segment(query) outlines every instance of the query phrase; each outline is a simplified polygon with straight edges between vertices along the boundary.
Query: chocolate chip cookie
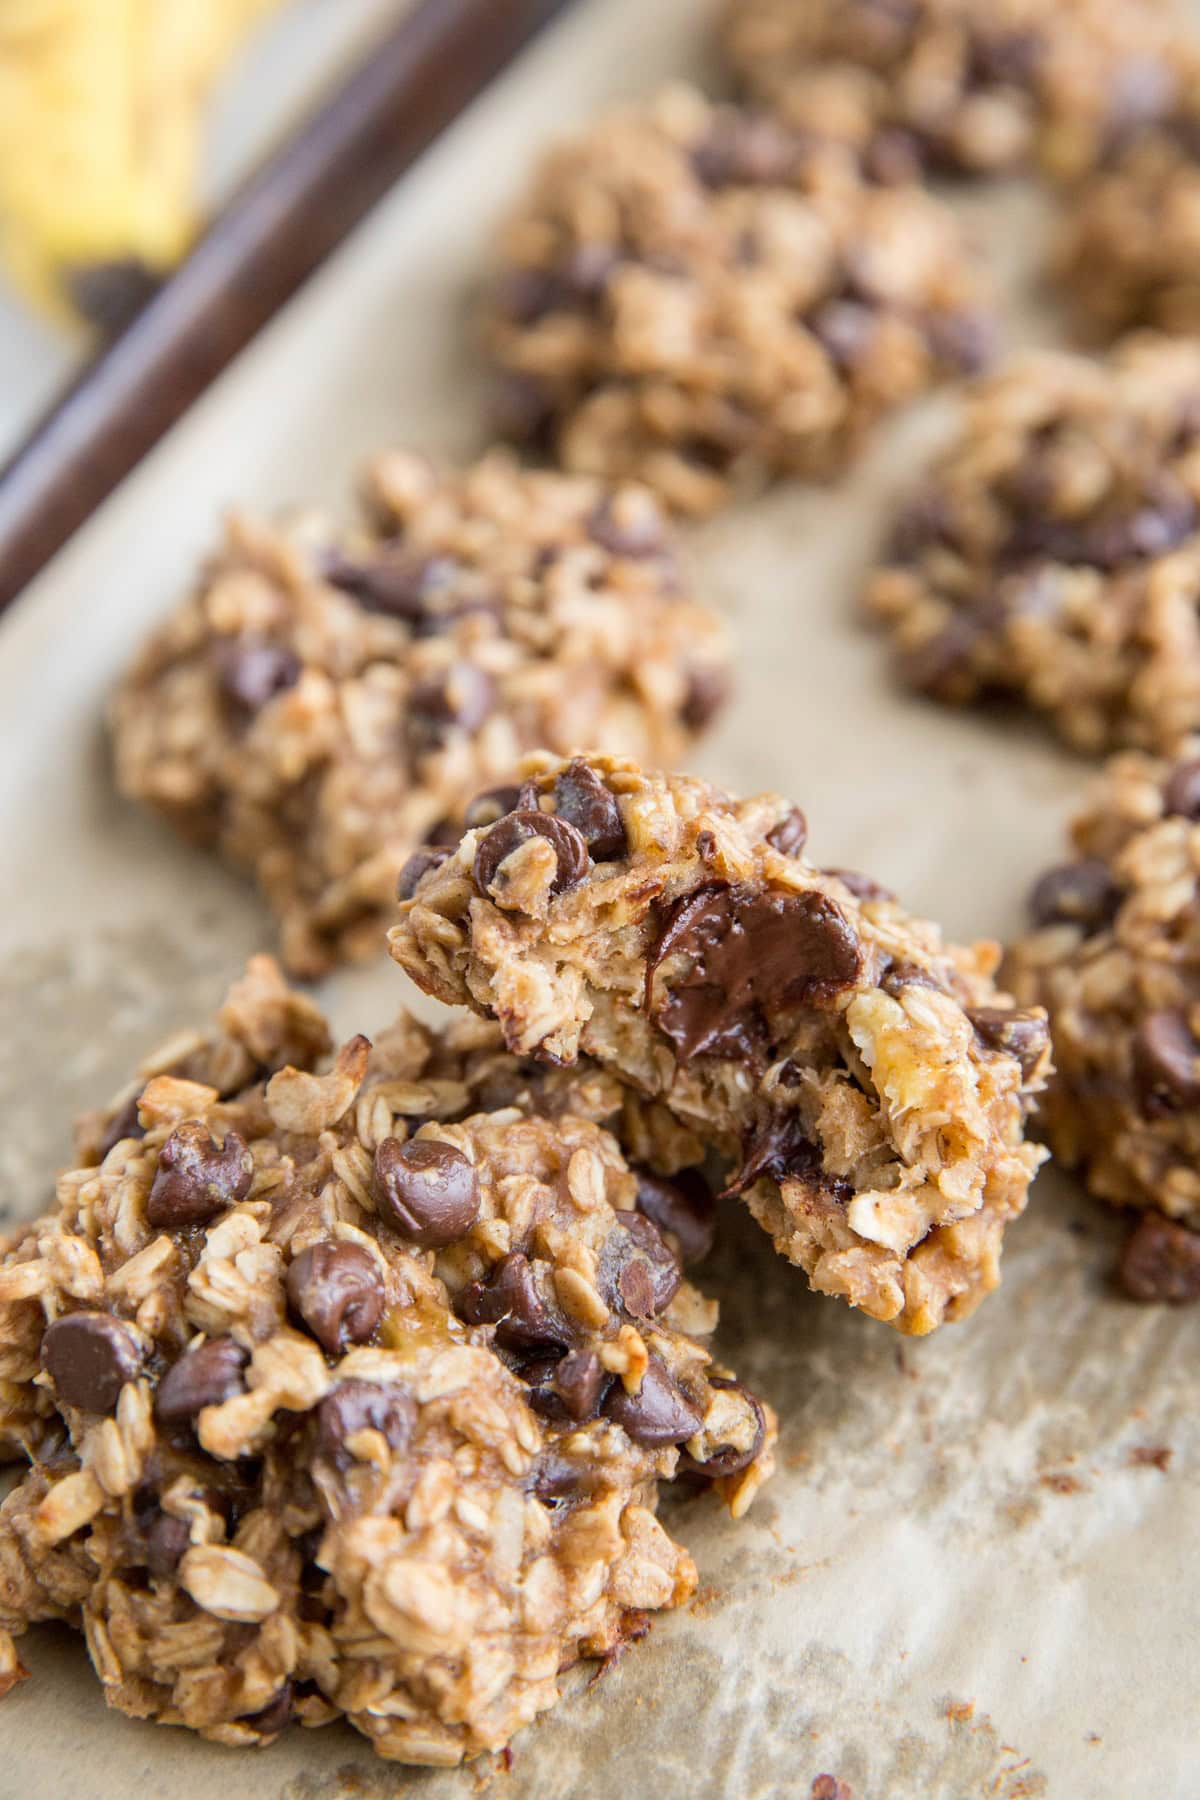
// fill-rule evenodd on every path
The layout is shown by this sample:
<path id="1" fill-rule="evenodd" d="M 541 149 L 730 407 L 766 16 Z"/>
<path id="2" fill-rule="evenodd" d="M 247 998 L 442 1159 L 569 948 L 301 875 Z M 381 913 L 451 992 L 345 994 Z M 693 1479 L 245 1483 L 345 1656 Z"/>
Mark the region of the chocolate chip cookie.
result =
<path id="1" fill-rule="evenodd" d="M 1048 1032 L 1040 1009 L 1019 1010 L 991 981 L 999 948 L 945 946 L 936 926 L 909 916 L 886 890 L 857 872 L 822 868 L 808 857 L 804 815 L 773 794 L 737 801 L 697 779 L 643 774 L 627 759 L 597 757 L 567 762 L 529 757 L 517 809 L 490 827 L 472 830 L 436 869 L 423 873 L 391 936 L 392 954 L 427 992 L 497 1018 L 513 1051 L 567 1064 L 582 1053 L 616 1073 L 725 1158 L 725 1193 L 742 1196 L 781 1252 L 806 1271 L 812 1286 L 914 1334 L 967 1314 L 997 1282 L 1001 1233 L 1022 1208 L 1042 1153 L 1023 1139 L 1024 1116 L 1048 1066 Z"/>
<path id="2" fill-rule="evenodd" d="M 1125 1258 L 1125 1284 L 1136 1297 L 1182 1300 L 1200 1296 L 1200 928 L 1200 737 L 1182 741 L 1170 759 L 1132 752 L 1112 759 L 1071 828 L 1073 859 L 1041 876 L 1031 895 L 1031 931 L 1009 951 L 1005 975 L 1021 1001 L 1047 1008 L 1058 1070 L 1039 1102 L 1037 1116 L 1057 1159 L 1081 1172 L 1090 1192 L 1114 1204 L 1148 1210 Z"/>
<path id="3" fill-rule="evenodd" d="M 950 213 L 915 185 L 881 186 L 863 175 L 853 154 L 756 112 L 711 105 L 695 91 L 676 86 L 643 107 L 614 114 L 549 154 L 501 241 L 484 320 L 484 345 L 497 372 L 496 413 L 500 431 L 535 453 L 556 456 L 569 468 L 611 478 L 644 480 L 679 512 L 704 514 L 727 499 L 734 482 L 787 473 L 825 479 L 843 470 L 875 420 L 944 373 L 978 367 L 992 345 L 981 282 Z"/>
<path id="4" fill-rule="evenodd" d="M 1193 336 L 1200 330 L 1200 80 L 1200 57 L 1194 49 L 1180 66 L 1179 92 L 1169 115 L 1120 137 L 1065 211 L 1056 270 L 1083 328 L 1110 336 L 1127 329 L 1146 326 Z"/>
<path id="5" fill-rule="evenodd" d="M 456 841 L 472 800 L 486 813 L 521 750 L 604 740 L 668 762 L 712 719 L 729 686 L 727 641 L 715 617 L 690 598 L 659 508 L 644 489 L 605 489 L 587 479 L 524 472 L 495 454 L 462 474 L 439 473 L 417 455 L 395 452 L 376 461 L 366 487 L 366 524 L 340 533 L 317 519 L 280 531 L 238 520 L 196 590 L 155 633 L 122 686 L 112 710 L 117 775 L 122 791 L 165 814 L 185 834 L 254 874 L 279 922 L 284 959 L 305 976 L 380 947 L 400 866 L 422 842 Z"/>
<path id="6" fill-rule="evenodd" d="M 1115 136 L 1164 111 L 1174 92 L 1176 51 L 1168 10 L 1152 0 L 1060 0 L 1053 7 L 1031 0 L 784 0 L 725 0 L 721 34 L 724 55 L 742 89 L 802 128 L 819 129 L 854 147 L 872 169 L 888 180 L 928 172 L 998 173 L 1036 162 L 1057 176 L 1071 176 L 1090 166 Z"/>
<path id="7" fill-rule="evenodd" d="M 602 1657 L 696 1588 L 695 1566 L 654 1517 L 658 1485 L 677 1476 L 716 1488 L 737 1516 L 772 1467 L 773 1415 L 701 1347 L 717 1313 L 683 1275 L 682 1260 L 706 1244 L 705 1213 L 688 1184 L 635 1173 L 597 1118 L 620 1104 L 612 1078 L 588 1069 L 530 1076 L 476 1020 L 439 1038 L 403 1017 L 373 1045 L 354 1037 L 329 1060 L 322 1016 L 262 957 L 232 990 L 213 1030 L 167 1047 L 107 1112 L 84 1123 L 80 1166 L 60 1179 L 55 1210 L 25 1230 L 0 1263 L 0 1447 L 30 1465 L 0 1509 L 0 1681 L 20 1675 L 10 1635 L 43 1618 L 80 1622 L 110 1705 L 235 1746 L 268 1742 L 293 1719 L 312 1727 L 345 1715 L 385 1757 L 444 1766 L 506 1742 L 557 1697 L 559 1672 L 582 1657 Z"/>
<path id="8" fill-rule="evenodd" d="M 950 705 L 1008 696 L 1047 718 L 1062 737 L 1086 753 L 1124 746 L 1158 749 L 1200 723 L 1200 353 L 1194 344 L 1147 335 L 1126 341 L 1104 362 L 1065 353 L 1030 353 L 1015 358 L 969 392 L 957 436 L 897 518 L 886 550 L 866 589 L 866 611 L 888 631 L 900 680 Z"/>

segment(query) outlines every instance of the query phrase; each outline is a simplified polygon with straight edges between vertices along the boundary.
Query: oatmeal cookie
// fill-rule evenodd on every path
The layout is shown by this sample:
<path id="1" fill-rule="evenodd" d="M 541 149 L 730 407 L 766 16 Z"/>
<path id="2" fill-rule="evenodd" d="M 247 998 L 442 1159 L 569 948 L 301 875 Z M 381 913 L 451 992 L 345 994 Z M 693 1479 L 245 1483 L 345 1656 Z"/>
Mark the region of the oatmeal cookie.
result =
<path id="1" fill-rule="evenodd" d="M 569 1063 L 581 1050 L 659 1104 L 728 1160 L 727 1193 L 742 1195 L 779 1250 L 806 1271 L 812 1286 L 916 1334 L 968 1313 L 996 1284 L 1003 1226 L 1022 1211 L 1041 1153 L 1023 1140 L 1024 1114 L 1048 1064 L 1048 1038 L 1041 1011 L 1018 1012 L 991 979 L 999 948 L 945 946 L 935 925 L 910 917 L 885 890 L 855 872 L 819 868 L 806 856 L 803 814 L 772 794 L 738 801 L 694 778 L 645 775 L 626 759 L 557 760 L 531 756 L 518 808 L 491 828 L 474 830 L 419 882 L 391 936 L 392 954 L 426 991 L 498 1018 L 512 1051 Z"/>
<path id="2" fill-rule="evenodd" d="M 931 697 L 955 705 L 994 695 L 1014 697 L 1048 718 L 1060 735 L 1086 753 L 1121 747 L 1160 749 L 1200 720 L 1200 347 L 1147 334 L 1124 342 L 1105 363 L 1068 353 L 1039 352 L 1020 355 L 970 391 L 960 432 L 896 522 L 883 562 L 866 585 L 866 611 L 887 629 L 900 679 Z"/>
<path id="3" fill-rule="evenodd" d="M 602 741 L 668 763 L 714 715 L 727 691 L 728 645 L 717 619 L 689 597 L 658 507 L 643 489 L 606 490 L 586 479 L 522 471 L 495 454 L 461 474 L 439 473 L 417 455 L 394 451 L 373 465 L 365 496 L 369 523 L 341 534 L 314 518 L 284 532 L 237 520 L 197 589 L 156 631 L 124 683 L 112 708 L 117 776 L 122 791 L 167 815 L 186 835 L 254 874 L 279 922 L 284 959 L 293 971 L 310 976 L 381 946 L 400 866 L 422 840 L 458 834 L 472 798 L 504 781 L 522 750 Z"/>
<path id="4" fill-rule="evenodd" d="M 613 1137 L 585 1112 L 612 1108 L 612 1077 L 584 1072 L 528 1083 L 490 1026 L 438 1039 L 404 1017 L 374 1045 L 353 1037 L 329 1063 L 321 1015 L 259 958 L 229 996 L 214 1031 L 169 1045 L 106 1116 L 84 1123 L 82 1165 L 60 1179 L 55 1210 L 29 1228 L 0 1261 L 0 1440 L 30 1467 L 0 1508 L 0 1685 L 21 1677 L 10 1635 L 43 1618 L 80 1624 L 109 1702 L 134 1716 L 185 1725 L 231 1746 L 267 1743 L 292 1719 L 314 1726 L 344 1715 L 388 1758 L 441 1765 L 500 1746 L 557 1697 L 559 1673 L 581 1657 L 602 1657 L 695 1589 L 695 1566 L 654 1517 L 659 1483 L 679 1476 L 716 1486 L 736 1516 L 772 1466 L 773 1416 L 700 1345 L 716 1311 L 681 1274 L 692 1214 L 684 1187 L 638 1180 Z M 495 1111 L 476 1104 L 498 1078 L 512 1097 Z"/>
<path id="5" fill-rule="evenodd" d="M 853 156 L 759 114 L 709 103 L 690 88 L 673 87 L 642 108 L 616 113 L 550 153 L 536 175 L 531 193 L 502 236 L 484 318 L 484 346 L 497 371 L 497 422 L 505 435 L 589 474 L 644 480 L 678 511 L 700 515 L 724 502 L 735 479 L 788 473 L 825 479 L 841 471 L 879 416 L 919 392 L 939 374 L 977 367 L 991 347 L 981 281 L 950 213 L 915 185 L 881 186 L 863 177 Z"/>
<path id="6" fill-rule="evenodd" d="M 1110 336 L 1130 328 L 1146 326 L 1193 336 L 1200 332 L 1200 55 L 1192 52 L 1172 113 L 1153 125 L 1123 136 L 1072 200 L 1065 214 L 1056 261 L 1057 273 L 1084 329 Z"/>
<path id="7" fill-rule="evenodd" d="M 1055 1046 L 1056 1074 L 1038 1103 L 1037 1118 L 1058 1160 L 1081 1171 L 1089 1191 L 1110 1203 L 1153 1211 L 1126 1258 L 1125 1283 L 1138 1297 L 1200 1298 L 1200 1135 L 1200 737 L 1181 742 L 1170 759 L 1131 752 L 1112 759 L 1070 831 L 1075 859 L 1042 875 L 1031 895 L 1032 930 L 1009 951 L 1005 974 L 1020 1000 L 1047 1008 Z"/>
<path id="8" fill-rule="evenodd" d="M 1175 90 L 1177 49 L 1168 9 L 1154 0 L 990 0 L 746 0 L 725 0 L 721 36 L 725 58 L 743 90 L 799 126 L 819 129 L 850 145 L 885 177 L 943 170 L 992 175 L 1036 161 L 1057 177 L 1073 176 L 1091 165 L 1115 136 L 1165 111 Z"/>

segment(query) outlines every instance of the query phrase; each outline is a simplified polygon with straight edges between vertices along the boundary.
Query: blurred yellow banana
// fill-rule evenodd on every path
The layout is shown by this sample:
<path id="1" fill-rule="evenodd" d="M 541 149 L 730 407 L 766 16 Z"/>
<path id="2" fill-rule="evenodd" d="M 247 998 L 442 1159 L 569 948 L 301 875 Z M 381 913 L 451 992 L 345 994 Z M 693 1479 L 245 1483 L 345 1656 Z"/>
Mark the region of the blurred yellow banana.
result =
<path id="1" fill-rule="evenodd" d="M 0 265 L 26 295 L 45 310 L 106 323 L 134 286 L 152 281 L 183 255 L 197 227 L 196 181 L 204 104 L 214 82 L 255 23 L 284 0 L 0 0 Z"/>

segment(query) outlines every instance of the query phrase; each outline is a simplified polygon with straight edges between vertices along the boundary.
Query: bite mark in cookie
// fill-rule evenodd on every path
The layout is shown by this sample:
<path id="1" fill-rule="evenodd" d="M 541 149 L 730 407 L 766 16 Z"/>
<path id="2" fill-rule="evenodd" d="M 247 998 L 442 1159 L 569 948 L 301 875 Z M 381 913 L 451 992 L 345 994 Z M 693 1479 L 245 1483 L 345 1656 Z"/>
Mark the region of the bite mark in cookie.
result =
<path id="1" fill-rule="evenodd" d="M 691 778 L 647 775 L 625 760 L 593 755 L 588 762 L 619 808 L 625 850 L 561 887 L 553 857 L 529 869 L 519 910 L 479 877 L 479 832 L 419 882 L 390 938 L 393 955 L 427 991 L 498 1019 L 512 1049 L 570 1065 L 581 1054 L 611 1068 L 691 1134 L 727 1160 L 727 1191 L 742 1195 L 781 1251 L 805 1270 L 814 1286 L 912 1332 L 967 1313 L 994 1284 L 1003 1225 L 1022 1210 L 1041 1153 L 1023 1138 L 1023 1119 L 1048 1067 L 1048 1033 L 1040 1010 L 1019 1011 L 991 982 L 997 949 L 945 947 L 935 926 L 911 917 L 876 883 L 809 862 L 803 815 L 774 795 L 739 801 Z M 523 764 L 522 809 L 554 819 L 565 765 L 543 755 Z"/>

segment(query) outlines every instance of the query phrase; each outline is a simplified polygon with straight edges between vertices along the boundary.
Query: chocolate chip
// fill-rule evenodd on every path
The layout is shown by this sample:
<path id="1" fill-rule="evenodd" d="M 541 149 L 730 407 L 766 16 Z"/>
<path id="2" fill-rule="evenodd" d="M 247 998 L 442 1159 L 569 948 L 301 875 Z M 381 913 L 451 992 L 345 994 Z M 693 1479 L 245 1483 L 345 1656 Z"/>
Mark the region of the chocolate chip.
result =
<path id="1" fill-rule="evenodd" d="M 970 86 L 1009 86 L 1026 90 L 1033 85 L 1043 59 L 1041 38 L 1034 30 L 988 31 L 970 41 L 966 75 Z"/>
<path id="2" fill-rule="evenodd" d="M 362 1245 L 347 1241 L 318 1243 L 304 1250 L 292 1262 L 287 1273 L 286 1290 L 290 1309 L 332 1357 L 340 1355 L 349 1345 L 367 1342 L 382 1316 L 385 1298 L 383 1278 L 376 1261 Z"/>
<path id="3" fill-rule="evenodd" d="M 991 315 L 980 311 L 933 311 L 925 318 L 925 335 L 931 354 L 941 367 L 962 375 L 978 375 L 995 361 L 998 345 L 996 324 Z"/>
<path id="4" fill-rule="evenodd" d="M 850 869 L 830 867 L 821 872 L 837 879 L 857 898 L 863 902 L 879 902 L 890 903 L 895 901 L 895 893 L 862 872 Z"/>
<path id="5" fill-rule="evenodd" d="M 494 378 L 486 404 L 487 413 L 496 434 L 532 451 L 553 449 L 556 404 L 553 392 L 535 376 L 507 370 Z"/>
<path id="6" fill-rule="evenodd" d="M 799 807 L 793 807 L 767 834 L 767 842 L 781 854 L 790 857 L 799 857 L 807 840 L 808 828 L 805 815 Z"/>
<path id="7" fill-rule="evenodd" d="M 463 1236 L 478 1218 L 480 1198 L 477 1174 L 467 1157 L 453 1145 L 434 1139 L 412 1139 L 404 1143 L 388 1137 L 375 1150 L 375 1171 L 380 1197 L 380 1219 L 405 1238 L 423 1248 L 443 1248 Z"/>
<path id="8" fill-rule="evenodd" d="M 249 1360 L 247 1352 L 229 1336 L 211 1339 L 182 1355 L 166 1372 L 159 1384 L 155 1400 L 155 1414 L 164 1424 L 187 1423 L 194 1419 L 203 1408 L 221 1403 L 244 1390 L 244 1371 Z"/>
<path id="9" fill-rule="evenodd" d="M 1015 520 L 1004 554 L 1015 559 L 1034 557 L 1069 566 L 1092 566 L 1109 572 L 1127 563 L 1164 555 L 1184 541 L 1196 527 L 1197 511 L 1195 499 L 1179 484 L 1163 476 L 1147 495 L 1143 503 L 1121 516 L 1102 517 L 1079 522 L 1056 520 L 1036 515 Z"/>
<path id="10" fill-rule="evenodd" d="M 689 1169 L 667 1178 L 636 1169 L 638 1209 L 651 1220 L 661 1233 L 675 1240 L 683 1264 L 687 1266 L 702 1260 L 711 1249 L 715 1234 L 715 1205 L 711 1191 L 698 1171 Z"/>
<path id="11" fill-rule="evenodd" d="M 931 970 L 903 960 L 893 962 L 882 973 L 880 985 L 891 997 L 900 997 L 906 989 L 916 986 L 944 993 L 948 991 Z"/>
<path id="12" fill-rule="evenodd" d="M 1081 547 L 1083 554 L 1078 558 L 1105 570 L 1112 570 L 1127 562 L 1163 556 L 1180 545 L 1194 530 L 1196 523 L 1196 503 L 1187 491 L 1165 489 L 1122 519 L 1098 523 L 1092 527 Z"/>
<path id="13" fill-rule="evenodd" d="M 836 367 L 850 373 L 862 362 L 869 351 L 878 326 L 878 315 L 874 307 L 859 301 L 841 299 L 827 302 L 808 321 L 809 328 Z"/>
<path id="14" fill-rule="evenodd" d="M 537 1357 L 525 1363 L 519 1371 L 528 1388 L 527 1395 L 530 1406 L 541 1416 L 558 1420 L 570 1418 L 578 1424 L 598 1416 L 602 1399 L 613 1379 L 604 1369 L 595 1351 L 583 1350 L 563 1356 L 557 1352 Z"/>
<path id="15" fill-rule="evenodd" d="M 683 724 L 689 732 L 698 733 L 707 729 L 729 700 L 731 692 L 730 680 L 726 671 L 716 667 L 697 667 L 689 673 L 680 715 Z"/>
<path id="16" fill-rule="evenodd" d="M 265 1707 L 253 1714 L 243 1716 L 239 1722 L 254 1730 L 262 1737 L 274 1737 L 291 1722 L 294 1711 L 292 1682 L 288 1681 Z"/>
<path id="17" fill-rule="evenodd" d="M 565 1402 L 555 1388 L 554 1379 L 562 1354 L 555 1348 L 551 1353 L 517 1357 L 515 1371 L 526 1385 L 525 1399 L 532 1409 L 544 1418 L 562 1420 L 568 1416 Z"/>
<path id="18" fill-rule="evenodd" d="M 551 313 L 562 309 L 568 298 L 567 290 L 557 271 L 549 267 L 513 266 L 502 271 L 495 282 L 492 292 L 495 306 L 504 317 L 521 326 L 535 325 Z"/>
<path id="19" fill-rule="evenodd" d="M 658 508 L 647 494 L 637 490 L 616 496 L 608 496 L 594 509 L 587 522 L 587 531 L 592 540 L 615 556 L 631 559 L 641 559 L 661 555 L 667 547 L 664 523 Z"/>
<path id="20" fill-rule="evenodd" d="M 555 1387 L 569 1416 L 577 1422 L 583 1422 L 597 1415 L 608 1378 L 595 1351 L 583 1350 L 565 1356 L 557 1365 L 555 1376 Z"/>
<path id="21" fill-rule="evenodd" d="M 252 634 L 218 639 L 212 651 L 220 693 L 234 710 L 248 717 L 255 715 L 275 696 L 294 687 L 300 678 L 302 667 L 300 659 L 290 647 L 277 645 Z"/>
<path id="22" fill-rule="evenodd" d="M 1122 1258 L 1120 1269 L 1122 1285 L 1130 1298 L 1145 1303 L 1188 1304 L 1200 1299 L 1200 1234 L 1149 1211 L 1142 1218 L 1128 1239 Z"/>
<path id="23" fill-rule="evenodd" d="M 481 891 L 487 893 L 497 879 L 503 863 L 516 849 L 536 836 L 544 837 L 551 843 L 556 855 L 556 873 L 550 892 L 557 894 L 577 884 L 585 877 L 589 867 L 588 847 L 580 832 L 567 820 L 529 808 L 521 808 L 508 814 L 490 829 L 478 845 L 474 865 L 474 877 Z"/>
<path id="24" fill-rule="evenodd" d="M 565 1319 L 544 1300 L 530 1260 L 521 1252 L 511 1252 L 500 1261 L 485 1280 L 472 1284 L 459 1295 L 456 1305 L 457 1314 L 469 1325 L 496 1325 L 495 1339 L 504 1348 L 520 1352 L 566 1351 L 573 1335 Z"/>
<path id="25" fill-rule="evenodd" d="M 633 1442 L 648 1448 L 659 1448 L 686 1442 L 701 1428 L 702 1416 L 658 1359 L 652 1356 L 647 1364 L 638 1393 L 630 1394 L 621 1383 L 616 1383 L 604 1401 L 604 1415 L 624 1429 Z"/>
<path id="26" fill-rule="evenodd" d="M 579 244 L 561 266 L 561 278 L 568 293 L 577 300 L 592 304 L 602 297 L 611 275 L 621 260 L 619 251 L 607 243 L 593 241 Z"/>
<path id="27" fill-rule="evenodd" d="M 863 172 L 868 180 L 885 186 L 902 185 L 921 180 L 924 173 L 925 155 L 921 141 L 915 133 L 900 127 L 884 127 L 875 134 L 863 153 Z"/>
<path id="28" fill-rule="evenodd" d="M 1041 927 L 1062 923 L 1079 925 L 1088 935 L 1100 931 L 1113 921 L 1123 901 L 1123 891 L 1104 861 L 1096 857 L 1049 869 L 1035 884 L 1028 902 L 1035 926 Z"/>
<path id="29" fill-rule="evenodd" d="M 1163 788 L 1163 814 L 1181 816 L 1193 821 L 1200 821 L 1200 759 L 1189 759 L 1174 765 Z"/>
<path id="30" fill-rule="evenodd" d="M 1042 1061 L 1051 1040 L 1047 1020 L 1036 1014 L 1007 1009 L 985 1008 L 967 1009 L 967 1015 L 978 1037 L 987 1048 L 1015 1058 L 1019 1065 L 1023 1080 L 1028 1080 Z"/>
<path id="31" fill-rule="evenodd" d="M 1142 1109 L 1152 1116 L 1185 1105 L 1194 1105 L 1200 1098 L 1200 1047 L 1190 1027 L 1184 1010 L 1168 1009 L 1150 1013 L 1139 1024 L 1133 1038 L 1132 1053 L 1134 1076 Z"/>
<path id="32" fill-rule="evenodd" d="M 825 1170 L 821 1150 L 807 1135 L 800 1114 L 793 1109 L 771 1109 L 755 1124 L 744 1140 L 742 1164 L 725 1189 L 723 1197 L 740 1195 L 761 1178 L 766 1177 L 778 1182 L 786 1180 L 801 1182 L 810 1191 L 836 1205 L 843 1205 L 853 1197 L 853 1188 L 844 1178 Z"/>
<path id="33" fill-rule="evenodd" d="M 145 1565 L 151 1576 L 160 1580 L 169 1580 L 175 1575 L 179 1562 L 190 1546 L 190 1527 L 187 1521 L 156 1509 L 155 1514 L 144 1527 L 142 1537 L 142 1553 L 145 1559 Z"/>
<path id="34" fill-rule="evenodd" d="M 609 278 L 620 260 L 619 253 L 610 245 L 599 242 L 586 242 L 578 245 L 561 261 L 552 266 L 517 266 L 503 270 L 493 290 L 496 309 L 518 324 L 533 325 L 554 312 L 566 311 L 575 312 L 592 310 L 603 297 Z"/>
<path id="35" fill-rule="evenodd" d="M 101 1164 L 116 1144 L 126 1139 L 142 1139 L 145 1135 L 145 1128 L 141 1122 L 139 1112 L 140 1094 L 133 1096 L 114 1114 L 101 1139 L 97 1155 Z"/>
<path id="36" fill-rule="evenodd" d="M 578 1463 L 549 1451 L 543 1453 L 536 1462 L 530 1481 L 530 1489 L 539 1501 L 548 1506 L 554 1506 L 579 1490 L 583 1479 L 583 1471 Z"/>
<path id="37" fill-rule="evenodd" d="M 418 750 L 429 750 L 442 744 L 453 730 L 475 733 L 495 709 L 497 698 L 495 683 L 489 674 L 472 663 L 459 661 L 439 676 L 421 681 L 414 686 L 409 701 L 409 727 Z"/>
<path id="38" fill-rule="evenodd" d="M 701 1054 L 757 1054 L 769 1040 L 775 1021 L 800 1008 L 824 1005 L 857 980 L 863 963 L 859 943 L 843 911 L 819 893 L 789 893 L 710 882 L 677 900 L 647 964 L 647 1010 L 684 1059 Z M 661 996 L 655 1000 L 655 979 L 663 963 L 678 956 L 686 958 L 691 966 L 661 981 Z"/>
<path id="39" fill-rule="evenodd" d="M 419 849 L 410 856 L 401 868 L 397 880 L 397 899 L 403 902 L 412 898 L 423 876 L 432 869 L 439 867 L 446 861 L 450 853 L 449 847 L 431 845 Z"/>
<path id="40" fill-rule="evenodd" d="M 111 1414 L 115 1410 L 122 1387 L 137 1376 L 142 1364 L 142 1354 L 131 1330 L 109 1312 L 81 1311 L 62 1316 L 47 1327 L 42 1342 L 42 1363 L 53 1381 L 60 1402 L 94 1413 Z"/>
<path id="41" fill-rule="evenodd" d="M 659 1315 L 670 1303 L 680 1285 L 681 1266 L 652 1220 L 642 1212 L 616 1211 L 615 1224 L 604 1243 L 598 1263 L 597 1288 L 611 1309 L 644 1321 Z"/>
<path id="42" fill-rule="evenodd" d="M 1183 395 L 1178 402 L 1175 430 L 1169 448 L 1171 455 L 1193 450 L 1200 435 L 1200 392 L 1191 392 Z M 1196 147 L 1200 152 L 1200 141 Z"/>
<path id="43" fill-rule="evenodd" d="M 173 1131 L 160 1150 L 157 1171 L 146 1203 L 147 1220 L 152 1227 L 170 1230 L 205 1224 L 226 1207 L 241 1201 L 252 1187 L 254 1160 L 244 1139 L 236 1131 L 227 1131 L 221 1146 L 201 1121 L 186 1121 Z"/>
<path id="44" fill-rule="evenodd" d="M 960 614 L 952 617 L 937 631 L 916 644 L 898 649 L 893 657 L 897 677 L 902 683 L 927 696 L 952 703 L 966 697 L 974 683 L 973 660 L 981 632 L 976 622 Z"/>
<path id="45" fill-rule="evenodd" d="M 374 1383 L 359 1379 L 347 1379 L 322 1400 L 316 1410 L 318 1449 L 339 1464 L 350 1460 L 345 1447 L 348 1439 L 365 1430 L 379 1431 L 394 1452 L 403 1451 L 411 1438 L 417 1415 L 416 1403 L 407 1388 L 396 1382 Z"/>
<path id="46" fill-rule="evenodd" d="M 727 1445 L 713 1451 L 705 1461 L 699 1462 L 690 1456 L 686 1456 L 686 1468 L 690 1472 L 715 1480 L 740 1473 L 753 1462 L 760 1452 L 765 1438 L 766 1424 L 764 1409 L 755 1395 L 740 1381 L 713 1375 L 708 1378 L 711 1388 L 739 1393 L 752 1409 L 755 1419 L 755 1428 L 749 1447 L 743 1448 Z"/>
<path id="47" fill-rule="evenodd" d="M 357 559 L 336 551 L 325 559 L 321 572 L 327 581 L 356 600 L 368 612 L 390 617 L 415 626 L 425 623 L 429 600 L 452 587 L 462 572 L 462 565 L 449 555 L 418 556 L 405 551 L 393 551 L 368 559 Z"/>
<path id="48" fill-rule="evenodd" d="M 464 816 L 464 829 L 475 829 L 492 825 L 519 806 L 522 790 L 513 784 L 485 790 L 474 797 L 466 808 Z"/>
<path id="49" fill-rule="evenodd" d="M 940 489 L 927 489 L 910 500 L 897 517 L 888 540 L 887 553 L 889 560 L 904 564 L 913 562 L 926 550 L 936 545 L 954 542 L 954 522 L 949 500 Z"/>
<path id="50" fill-rule="evenodd" d="M 785 185 L 794 175 L 799 160 L 800 144 L 796 137 L 772 119 L 762 115 L 726 112 L 718 114 L 704 136 L 692 149 L 690 159 L 694 171 L 702 183 L 713 190 L 733 186 Z"/>
<path id="51" fill-rule="evenodd" d="M 606 861 L 624 856 L 628 847 L 627 835 L 618 802 L 597 772 L 585 759 L 575 758 L 555 779 L 554 798 L 557 817 L 564 819 L 578 831 L 595 861 Z"/>

